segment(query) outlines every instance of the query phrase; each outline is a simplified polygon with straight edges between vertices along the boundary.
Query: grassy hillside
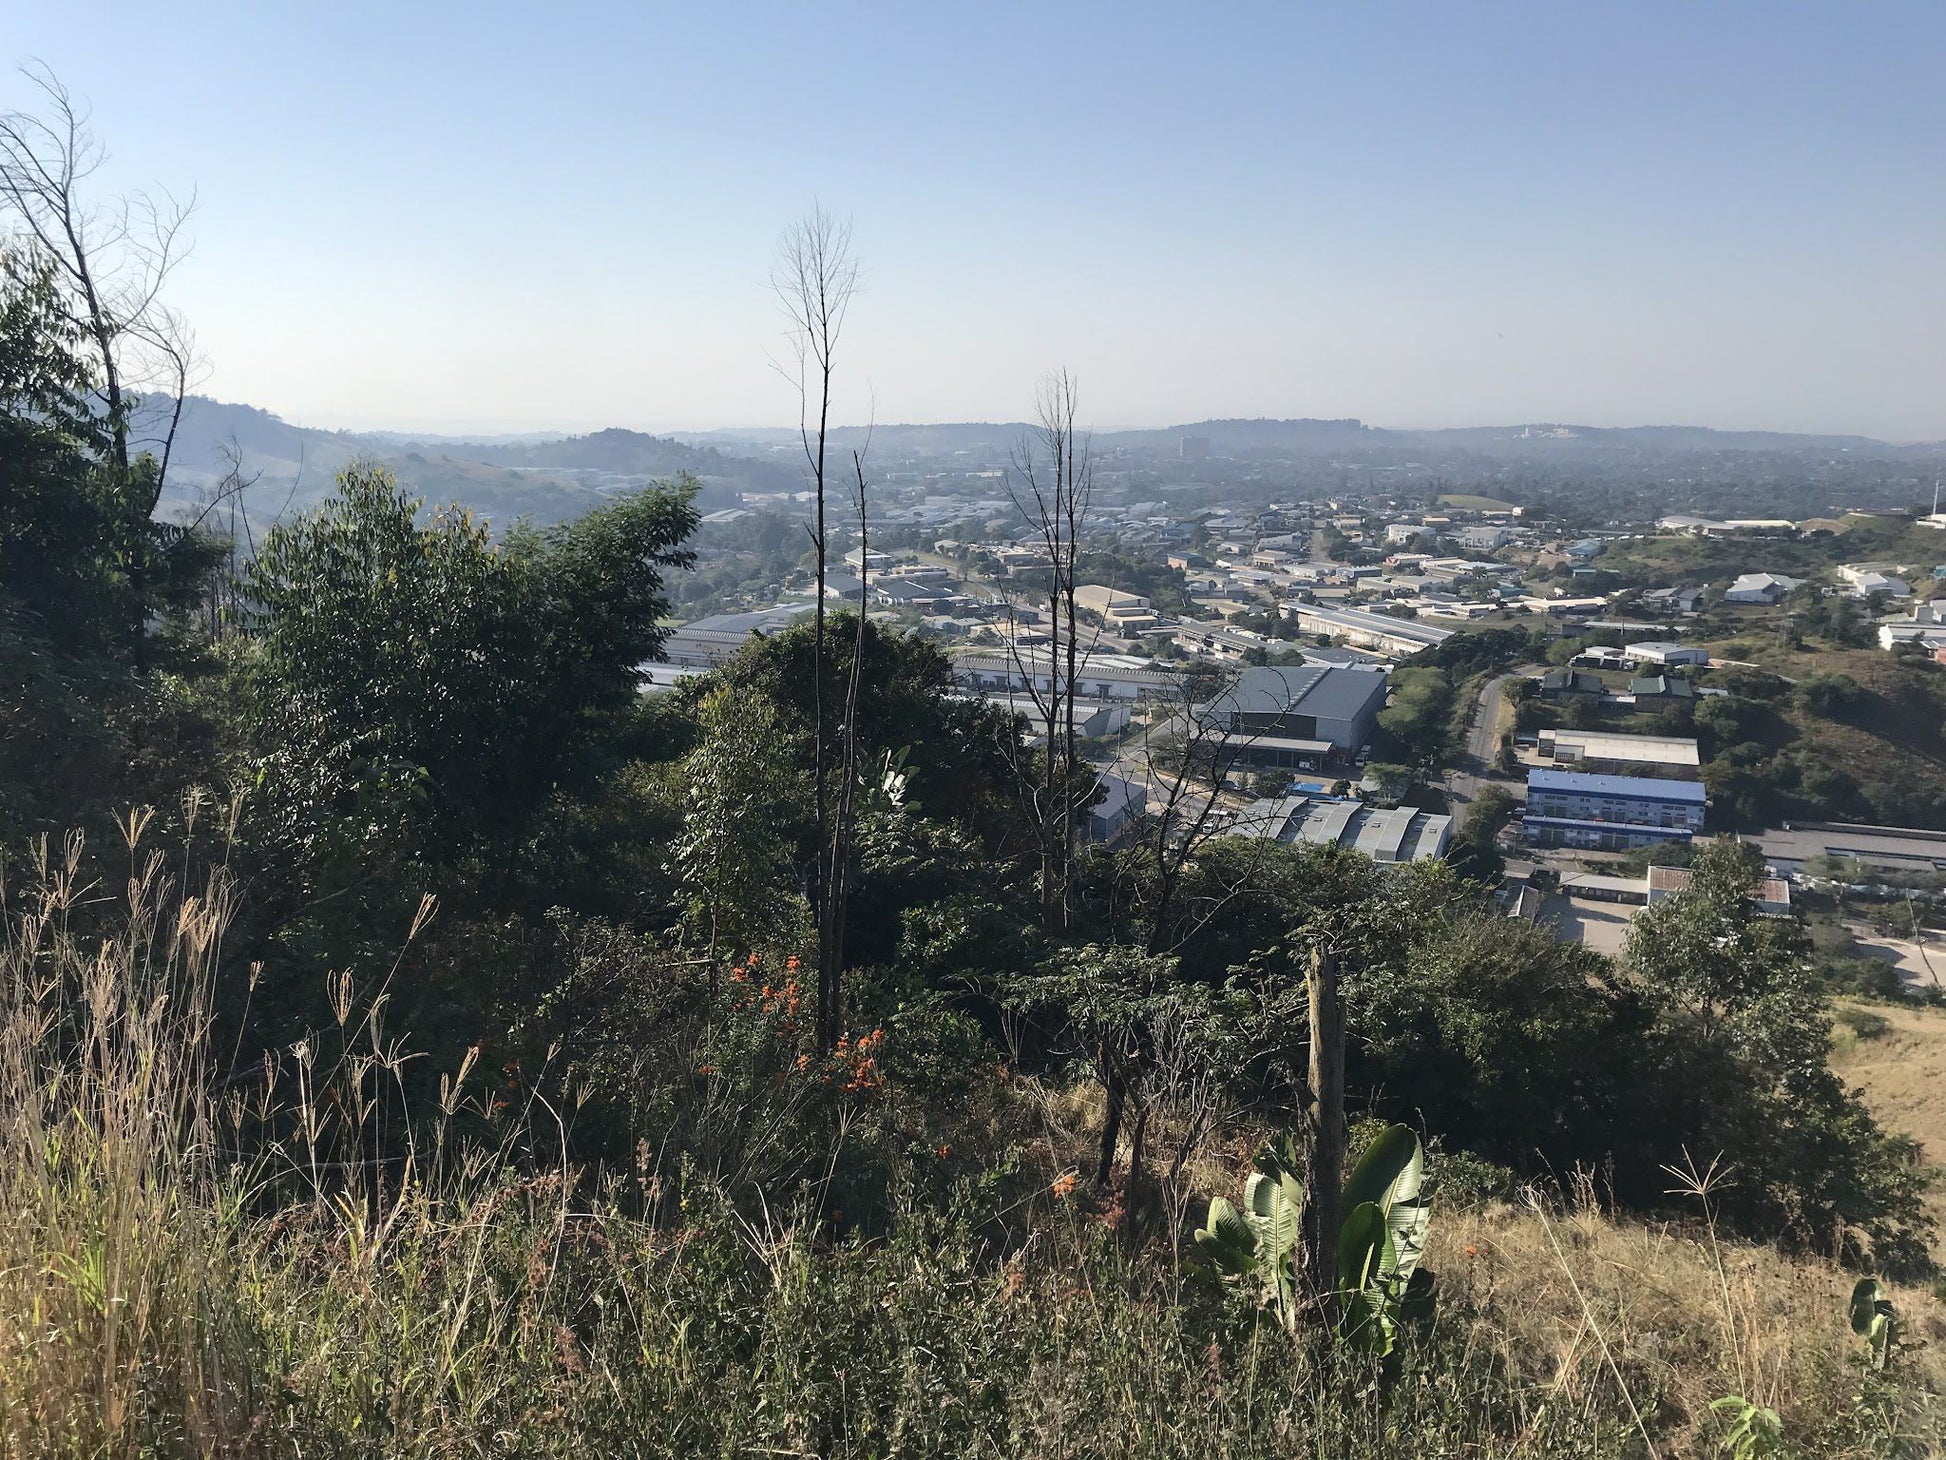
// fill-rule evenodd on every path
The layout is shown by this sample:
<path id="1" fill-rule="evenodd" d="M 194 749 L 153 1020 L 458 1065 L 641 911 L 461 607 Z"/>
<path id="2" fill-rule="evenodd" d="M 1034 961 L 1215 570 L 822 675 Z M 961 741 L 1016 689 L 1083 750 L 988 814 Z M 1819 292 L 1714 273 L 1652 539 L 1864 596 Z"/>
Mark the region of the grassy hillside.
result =
<path id="1" fill-rule="evenodd" d="M 1745 820 L 1773 823 L 1781 817 L 1857 820 L 1931 828 L 1946 828 L 1946 665 L 1871 649 L 1842 649 L 1814 642 L 1796 650 L 1771 635 L 1752 635 L 1708 645 L 1718 655 L 1764 666 L 1774 677 L 1734 670 L 1712 673 L 1704 681 L 1733 689 L 1729 702 L 1699 703 L 1694 712 L 1712 761 L 1711 786 L 1731 803 L 1720 808 Z"/>
<path id="2" fill-rule="evenodd" d="M 1665 534 L 1624 539 L 1610 544 L 1595 564 L 1602 570 L 1615 573 L 1626 587 L 1654 587 L 1723 583 L 1743 573 L 1765 571 L 1796 577 L 1814 576 L 1840 564 L 1867 561 L 1918 565 L 1928 570 L 1946 560 L 1946 532 L 1923 527 L 1906 519 L 1855 515 L 1834 520 L 1832 530 L 1819 529 L 1801 536 L 1704 538 L 1685 534 Z"/>
<path id="3" fill-rule="evenodd" d="M 1302 1326 L 1294 1334 L 1222 1289 L 1184 1241 L 1207 1196 L 1241 1186 L 1256 1133 L 1242 1128 L 1192 1163 L 1178 1199 L 1088 1199 L 1074 1180 L 1092 1145 L 1100 1102 L 1002 1070 L 957 1100 L 959 1129 L 911 1164 L 889 1234 L 850 1231 L 837 1211 L 737 1203 L 694 1181 L 670 1221 L 640 1216 L 626 1174 L 595 1182 L 528 1141 L 518 1072 L 449 1071 L 411 1160 L 360 1175 L 365 1123 L 409 1117 L 395 1066 L 352 1009 L 303 1051 L 283 1105 L 224 1108 L 201 1003 L 156 1000 L 160 988 L 203 988 L 222 918 L 219 900 L 92 950 L 53 936 L 48 912 L 27 918 L 0 951 L 0 1119 L 12 1156 L 0 1178 L 0 1445 L 8 1455 L 251 1456 L 651 1455 L 1374 1456 L 1580 1457 L 1714 1454 L 1750 1406 L 1775 1456 L 1923 1456 L 1940 1441 L 1946 1309 L 1922 1287 L 1887 1287 L 1906 1340 L 1876 1373 L 1846 1319 L 1850 1274 L 1717 1237 L 1700 1196 L 1687 1223 L 1644 1225 L 1610 1215 L 1598 1171 L 1570 1172 L 1562 1188 L 1511 1194 L 1480 1164 L 1434 1158 L 1435 1205 L 1425 1261 L 1439 1275 L 1437 1319 L 1386 1369 Z M 247 1170 L 229 1164 L 213 1134 L 257 1125 L 286 1131 L 273 1159 Z M 80 1030 L 38 1015 L 43 998 L 86 989 Z"/>

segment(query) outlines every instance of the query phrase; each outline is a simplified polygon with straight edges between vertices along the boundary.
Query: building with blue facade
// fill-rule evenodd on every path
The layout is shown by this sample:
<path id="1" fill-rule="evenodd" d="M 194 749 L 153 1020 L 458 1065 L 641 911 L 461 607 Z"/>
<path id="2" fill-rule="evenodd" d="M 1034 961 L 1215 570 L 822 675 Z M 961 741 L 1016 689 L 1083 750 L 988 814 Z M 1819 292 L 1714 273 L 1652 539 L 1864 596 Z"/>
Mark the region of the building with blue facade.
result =
<path id="1" fill-rule="evenodd" d="M 1632 776 L 1584 773 L 1537 767 L 1528 772 L 1524 836 L 1535 845 L 1608 850 L 1620 850 L 1670 841 L 1687 840 L 1703 828 L 1707 795 L 1701 783 Z"/>

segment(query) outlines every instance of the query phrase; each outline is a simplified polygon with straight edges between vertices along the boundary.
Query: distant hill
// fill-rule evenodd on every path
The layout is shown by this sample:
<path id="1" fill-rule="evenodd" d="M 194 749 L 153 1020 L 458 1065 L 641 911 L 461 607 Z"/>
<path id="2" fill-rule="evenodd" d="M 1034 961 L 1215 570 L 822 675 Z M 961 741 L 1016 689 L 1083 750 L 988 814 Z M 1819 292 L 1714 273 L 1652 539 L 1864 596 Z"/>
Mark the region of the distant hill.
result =
<path id="1" fill-rule="evenodd" d="M 1196 421 L 1155 429 L 1096 432 L 1097 446 L 1174 454 L 1182 437 L 1206 437 L 1216 455 L 1385 453 L 1402 451 L 1463 452 L 1501 459 L 1560 458 L 1595 455 L 1754 453 L 1854 453 L 1898 460 L 1939 455 L 1942 443 L 1894 444 L 1860 436 L 1717 430 L 1709 427 L 1666 425 L 1608 428 L 1562 423 L 1537 423 L 1419 430 L 1378 427 L 1354 418 L 1227 418 Z M 923 456 L 984 453 L 999 458 L 1032 429 L 1026 422 L 881 423 L 868 430 L 872 446 L 886 452 Z M 680 434 L 683 441 L 771 459 L 795 459 L 798 433 L 788 428 L 749 428 Z M 843 426 L 832 433 L 833 443 L 847 449 L 864 444 L 867 429 Z"/>
<path id="2" fill-rule="evenodd" d="M 584 436 L 474 442 L 448 438 L 416 439 L 393 433 L 354 433 L 297 426 L 256 407 L 190 396 L 177 438 L 167 510 L 193 506 L 225 475 L 232 446 L 240 455 L 243 473 L 257 480 L 244 498 L 254 525 L 263 525 L 288 512 L 302 510 L 329 492 L 334 478 L 351 461 L 366 456 L 386 463 L 415 491 L 436 503 L 457 502 L 500 524 L 526 516 L 541 524 L 573 518 L 601 503 L 609 493 L 688 471 L 704 482 L 704 507 L 731 505 L 739 491 L 789 491 L 802 485 L 798 475 L 771 462 L 744 458 L 634 431 L 612 429 Z"/>

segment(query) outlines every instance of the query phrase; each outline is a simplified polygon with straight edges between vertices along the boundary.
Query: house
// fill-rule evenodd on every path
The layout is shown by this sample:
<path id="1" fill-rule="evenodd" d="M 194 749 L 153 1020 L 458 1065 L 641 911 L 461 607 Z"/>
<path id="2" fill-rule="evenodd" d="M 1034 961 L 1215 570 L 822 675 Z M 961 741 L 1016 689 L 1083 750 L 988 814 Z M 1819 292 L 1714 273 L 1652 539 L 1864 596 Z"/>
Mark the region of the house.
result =
<path id="1" fill-rule="evenodd" d="M 1686 840 L 1702 829 L 1706 807 L 1706 791 L 1699 782 L 1535 768 L 1528 771 L 1524 835 L 1532 844 L 1616 851 L 1673 840 Z"/>
<path id="2" fill-rule="evenodd" d="M 1704 591 L 1698 587 L 1686 586 L 1652 590 L 1642 593 L 1641 600 L 1643 607 L 1687 615 L 1701 612 L 1705 599 Z"/>
<path id="3" fill-rule="evenodd" d="M 1595 645 L 1573 656 L 1571 664 L 1585 668 L 1604 670 L 1622 670 L 1629 667 L 1630 662 L 1623 651 L 1611 646 Z"/>
<path id="4" fill-rule="evenodd" d="M 1099 843 L 1112 842 L 1147 811 L 1147 800 L 1145 788 L 1134 780 L 1113 773 L 1103 772 L 1097 777 L 1102 796 L 1088 809 L 1086 833 L 1088 840 Z"/>
<path id="5" fill-rule="evenodd" d="M 1594 674 L 1561 666 L 1544 674 L 1535 681 L 1540 695 L 1549 698 L 1561 698 L 1579 695 L 1601 696 L 1606 693 L 1606 687 L 1602 680 Z"/>
<path id="6" fill-rule="evenodd" d="M 1423 535 L 1430 535 L 1428 529 L 1417 523 L 1393 523 L 1387 525 L 1385 532 L 1386 543 L 1402 546 L 1411 542 Z"/>
<path id="7" fill-rule="evenodd" d="M 1760 572 L 1740 575 L 1723 593 L 1723 602 L 1731 604 L 1751 604 L 1773 606 L 1781 601 L 1792 591 L 1801 586 L 1804 580 L 1795 579 L 1780 575 Z"/>
<path id="8" fill-rule="evenodd" d="M 1626 692 L 1638 702 L 1647 699 L 1665 699 L 1677 701 L 1688 701 L 1696 698 L 1695 687 L 1686 679 L 1677 676 L 1658 675 L 1638 677 L 1630 681 Z"/>
<path id="9" fill-rule="evenodd" d="M 1627 645 L 1623 651 L 1629 661 L 1637 666 L 1650 665 L 1665 667 L 1688 665 L 1707 666 L 1711 658 L 1709 650 L 1681 645 L 1670 641 L 1645 641 Z"/>
<path id="10" fill-rule="evenodd" d="M 1846 565 L 1836 570 L 1849 596 L 1860 599 L 1867 599 L 1878 593 L 1896 601 L 1912 598 L 1913 591 L 1910 585 L 1877 569 L 1866 566 Z"/>

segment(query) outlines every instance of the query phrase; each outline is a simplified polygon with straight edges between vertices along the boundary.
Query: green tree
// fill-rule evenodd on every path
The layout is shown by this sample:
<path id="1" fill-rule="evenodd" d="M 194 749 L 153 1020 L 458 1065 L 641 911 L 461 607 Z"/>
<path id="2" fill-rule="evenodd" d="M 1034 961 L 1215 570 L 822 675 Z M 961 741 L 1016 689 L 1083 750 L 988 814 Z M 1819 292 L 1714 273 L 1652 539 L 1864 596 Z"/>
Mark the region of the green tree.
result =
<path id="1" fill-rule="evenodd" d="M 794 765 L 773 704 L 746 689 L 726 686 L 708 694 L 699 705 L 699 739 L 679 765 L 686 805 L 674 856 L 686 895 L 685 926 L 714 952 L 741 953 L 761 948 L 793 951 L 805 935 L 807 906 L 792 881 L 792 849 L 786 828 L 807 818 L 809 787 L 801 770 Z"/>
<path id="2" fill-rule="evenodd" d="M 280 829 L 310 849 L 328 841 L 370 843 L 410 833 L 418 850 L 440 859 L 482 838 L 516 831 L 556 788 L 590 774 L 615 716 L 633 708 L 638 666 L 661 645 L 665 572 L 688 561 L 680 545 L 694 524 L 693 484 L 651 489 L 544 533 L 518 528 L 500 545 L 468 513 L 447 509 L 429 514 L 382 468 L 364 463 L 346 470 L 332 500 L 288 526 L 273 527 L 248 573 L 247 590 L 257 612 L 245 671 L 259 779 L 286 820 Z"/>
<path id="3" fill-rule="evenodd" d="M 1829 1250 L 1833 1241 L 1871 1244 L 1880 1263 L 1895 1264 L 1922 1254 L 1927 1223 L 1917 1200 L 1922 1181 L 1911 1166 L 1911 1142 L 1887 1136 L 1828 1067 L 1829 1018 L 1804 931 L 1794 919 L 1764 916 L 1752 897 L 1765 873 L 1761 859 L 1749 845 L 1721 838 L 1696 851 L 1690 885 L 1637 916 L 1626 947 L 1630 967 L 1665 1008 L 1663 1047 L 1673 1058 L 1670 1083 L 1659 1088 L 1659 1121 L 1688 1135 L 1684 1145 L 1698 1161 L 1718 1155 L 1736 1167 L 1736 1183 L 1725 1190 L 1725 1214 L 1751 1229 L 1791 1233 L 1806 1244 Z"/>

